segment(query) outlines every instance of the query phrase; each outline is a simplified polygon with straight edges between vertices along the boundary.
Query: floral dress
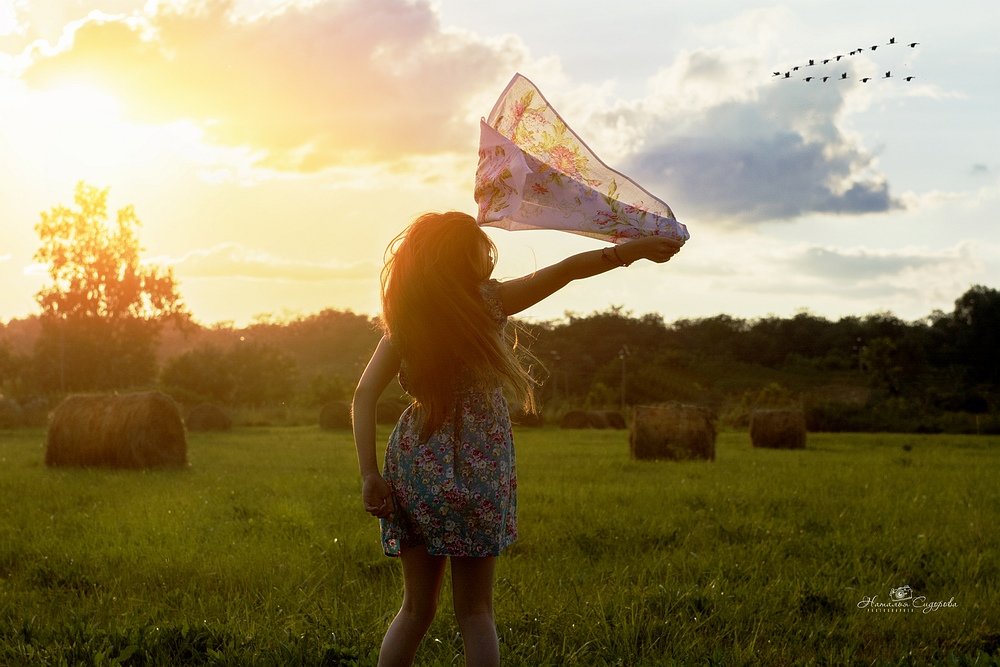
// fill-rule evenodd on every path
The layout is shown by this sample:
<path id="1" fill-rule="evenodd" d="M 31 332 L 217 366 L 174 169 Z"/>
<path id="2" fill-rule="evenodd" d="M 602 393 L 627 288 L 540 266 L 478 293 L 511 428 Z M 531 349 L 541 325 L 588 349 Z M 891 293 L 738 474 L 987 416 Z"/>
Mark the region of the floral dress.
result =
<path id="1" fill-rule="evenodd" d="M 457 391 L 455 399 L 456 418 L 449 419 L 425 440 L 420 438 L 421 422 L 412 405 L 405 410 L 390 437 L 386 451 L 383 475 L 392 490 L 395 510 L 392 516 L 380 520 L 383 551 L 388 556 L 399 556 L 400 548 L 424 544 L 429 554 L 459 556 L 496 556 L 516 539 L 516 475 L 512 433 L 507 404 L 501 386 L 490 389 L 472 388 Z M 507 322 L 497 294 L 498 282 L 491 280 L 481 285 L 480 290 L 488 309 L 500 328 Z M 405 363 L 400 373 L 400 382 L 406 390 Z"/>

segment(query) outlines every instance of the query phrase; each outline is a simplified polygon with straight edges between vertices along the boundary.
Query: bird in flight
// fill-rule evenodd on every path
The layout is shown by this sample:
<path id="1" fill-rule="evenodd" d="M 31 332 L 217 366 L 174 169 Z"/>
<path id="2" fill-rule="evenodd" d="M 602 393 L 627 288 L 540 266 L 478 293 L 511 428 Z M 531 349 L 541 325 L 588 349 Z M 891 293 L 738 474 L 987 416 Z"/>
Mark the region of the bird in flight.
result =
<path id="1" fill-rule="evenodd" d="M 876 52 L 879 46 L 902 44 L 907 45 L 911 48 L 915 48 L 921 42 L 897 42 L 896 36 L 890 36 L 887 43 L 881 44 L 876 43 L 868 47 L 859 47 L 849 51 L 846 55 L 842 53 L 822 58 L 810 58 L 803 64 L 794 65 L 783 73 L 777 70 L 772 72 L 772 76 L 787 79 L 791 79 L 791 74 L 807 67 L 816 67 L 821 70 L 820 65 L 828 65 L 833 62 L 838 62 L 848 56 L 859 55 L 868 52 Z M 838 78 L 842 81 L 854 77 L 845 72 L 838 77 L 834 75 L 822 75 L 821 71 L 814 74 L 803 79 L 807 82 L 817 79 L 825 82 L 832 78 Z M 863 84 L 873 80 L 874 76 L 867 76 L 859 79 Z M 878 78 L 885 79 L 894 78 L 888 70 L 884 76 Z M 904 80 L 910 81 L 915 77 L 911 76 Z"/>
<path id="2" fill-rule="evenodd" d="M 912 75 L 911 76 L 907 76 L 904 80 L 908 82 L 915 78 L 916 77 Z"/>

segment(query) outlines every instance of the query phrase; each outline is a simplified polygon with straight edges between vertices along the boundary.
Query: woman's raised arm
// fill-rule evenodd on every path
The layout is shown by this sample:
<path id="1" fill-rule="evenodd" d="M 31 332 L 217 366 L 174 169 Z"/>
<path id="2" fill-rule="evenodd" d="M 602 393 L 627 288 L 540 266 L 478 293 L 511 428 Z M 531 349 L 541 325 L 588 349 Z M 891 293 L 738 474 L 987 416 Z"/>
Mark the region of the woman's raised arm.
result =
<path id="1" fill-rule="evenodd" d="M 499 287 L 499 296 L 506 314 L 513 315 L 535 304 L 566 286 L 571 281 L 597 275 L 619 266 L 626 266 L 639 259 L 647 259 L 659 263 L 666 262 L 680 250 L 682 243 L 663 237 L 651 236 L 632 240 L 618 246 L 579 253 L 528 275 L 501 283 Z"/>

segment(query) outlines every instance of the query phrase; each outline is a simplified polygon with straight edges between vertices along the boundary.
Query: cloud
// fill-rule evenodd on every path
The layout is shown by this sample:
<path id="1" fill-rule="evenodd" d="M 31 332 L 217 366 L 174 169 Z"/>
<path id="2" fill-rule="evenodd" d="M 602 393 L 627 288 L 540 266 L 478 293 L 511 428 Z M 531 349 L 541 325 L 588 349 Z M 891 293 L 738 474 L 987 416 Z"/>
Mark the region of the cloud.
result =
<path id="1" fill-rule="evenodd" d="M 474 150 L 475 130 L 466 101 L 488 90 L 499 90 L 526 53 L 515 37 L 489 41 L 465 33 L 443 29 L 428 0 L 354 0 L 285 5 L 278 10 L 250 18 L 236 15 L 231 0 L 207 0 L 201 3 L 164 3 L 153 5 L 150 14 L 113 17 L 95 14 L 73 26 L 71 39 L 55 53 L 35 46 L 23 77 L 30 85 L 44 87 L 64 80 L 89 81 L 116 91 L 136 118 L 158 123 L 186 119 L 198 122 L 213 142 L 262 150 L 261 165 L 289 171 L 315 171 L 331 166 L 458 150 Z"/>
<path id="2" fill-rule="evenodd" d="M 17 13 L 17 8 L 14 2 L 8 0 L 0 1 L 0 38 L 15 33 L 23 32 L 23 26 L 20 24 Z"/>
<path id="3" fill-rule="evenodd" d="M 223 243 L 210 248 L 194 250 L 177 259 L 150 260 L 171 265 L 179 278 L 236 278 L 301 282 L 318 282 L 340 280 L 368 280 L 380 270 L 371 262 L 358 262 L 350 264 L 312 262 L 301 260 L 290 260 L 247 248 L 237 243 Z"/>
<path id="4" fill-rule="evenodd" d="M 940 253 L 900 252 L 878 252 L 860 249 L 851 251 L 819 247 L 811 247 L 786 262 L 793 268 L 806 275 L 850 281 L 873 281 L 920 271 L 924 272 L 944 268 L 957 268 L 968 263 L 970 258 L 967 246 L 961 246 L 956 249 Z"/>
<path id="5" fill-rule="evenodd" d="M 854 89 L 835 81 L 812 84 L 768 79 L 767 69 L 758 58 L 730 49 L 687 51 L 651 81 L 652 93 L 644 99 L 603 115 L 603 121 L 610 125 L 622 122 L 643 127 L 643 142 L 622 158 L 622 170 L 669 202 L 680 218 L 690 217 L 741 222 L 794 219 L 812 213 L 847 214 L 879 213 L 903 207 L 901 201 L 891 195 L 887 178 L 877 170 L 875 156 L 844 128 L 845 102 Z"/>

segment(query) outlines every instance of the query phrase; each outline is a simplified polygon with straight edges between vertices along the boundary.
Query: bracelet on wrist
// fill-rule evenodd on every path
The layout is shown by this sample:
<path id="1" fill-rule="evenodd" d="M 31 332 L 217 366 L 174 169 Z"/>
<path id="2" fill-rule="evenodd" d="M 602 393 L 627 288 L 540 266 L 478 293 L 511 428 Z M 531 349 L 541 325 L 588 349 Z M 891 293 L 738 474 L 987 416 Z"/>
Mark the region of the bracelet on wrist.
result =
<path id="1" fill-rule="evenodd" d="M 632 262 L 627 262 L 623 260 L 620 256 L 618 252 L 618 246 L 612 246 L 612 253 L 617 261 L 618 261 L 620 266 L 625 267 L 629 266 Z"/>
<path id="2" fill-rule="evenodd" d="M 613 259 L 612 252 L 608 251 L 613 251 L 613 247 L 606 247 L 602 249 L 601 254 L 602 259 L 614 267 L 622 266 L 620 259 L 616 255 Z"/>

